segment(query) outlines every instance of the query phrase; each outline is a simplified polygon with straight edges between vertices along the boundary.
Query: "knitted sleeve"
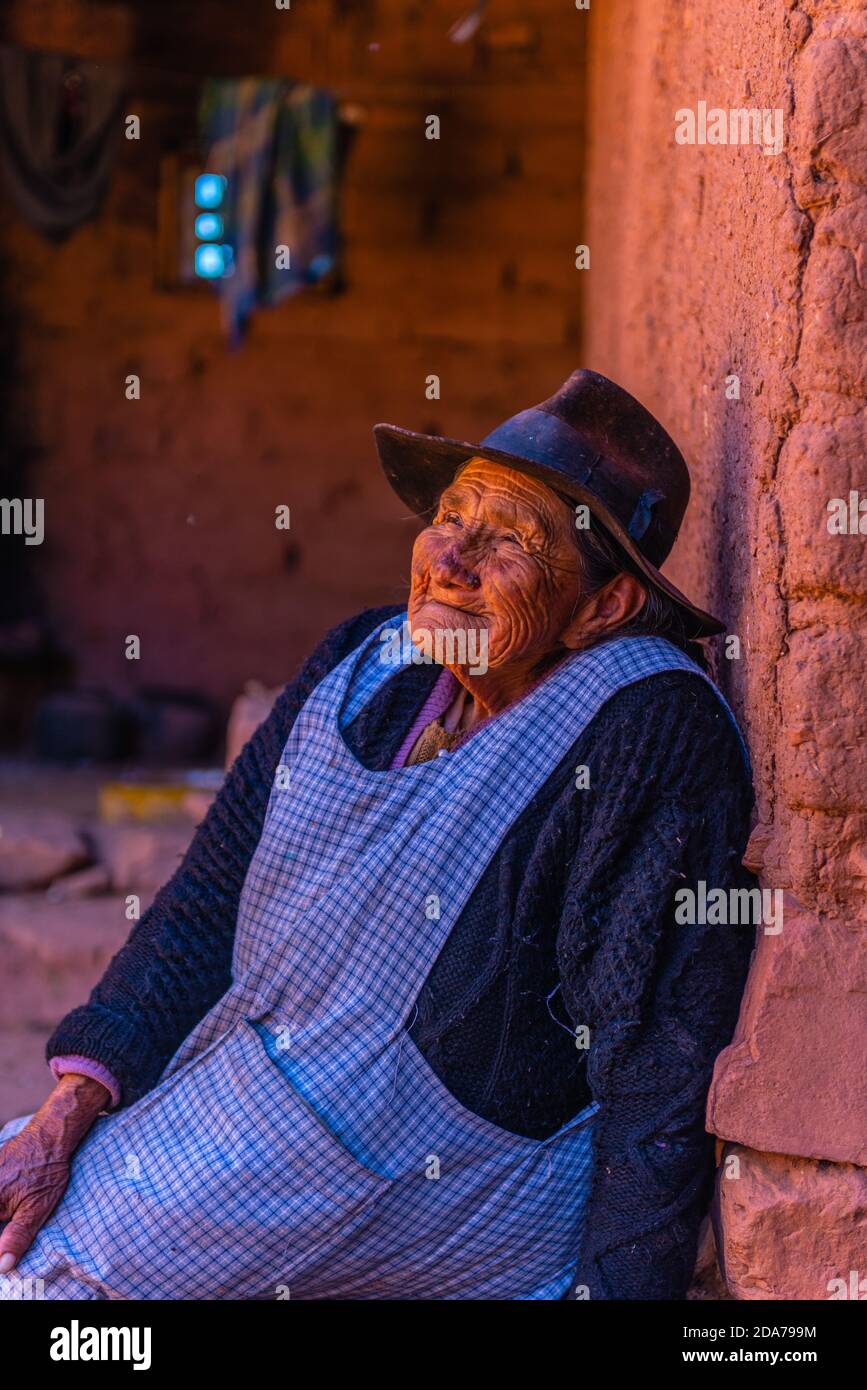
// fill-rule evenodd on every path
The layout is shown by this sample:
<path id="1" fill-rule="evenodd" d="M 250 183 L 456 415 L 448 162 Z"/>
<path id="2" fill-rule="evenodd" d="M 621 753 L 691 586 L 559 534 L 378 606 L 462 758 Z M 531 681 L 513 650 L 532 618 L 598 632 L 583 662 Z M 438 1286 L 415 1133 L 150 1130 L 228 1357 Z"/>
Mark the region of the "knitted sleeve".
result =
<path id="1" fill-rule="evenodd" d="M 713 1138 L 704 1130 L 705 1103 L 715 1056 L 731 1040 L 755 935 L 755 925 L 677 924 L 675 891 L 710 889 L 754 886 L 740 862 L 747 841 L 752 793 L 735 732 L 712 692 L 697 677 L 686 682 L 661 675 L 643 683 L 640 715 L 626 702 L 620 720 L 609 720 L 590 765 L 590 787 L 580 813 L 580 826 L 558 942 L 558 956 L 565 1000 L 575 1026 L 589 1026 L 588 1084 L 599 1106 L 594 1137 L 594 1170 L 576 1281 L 591 1299 L 679 1299 L 684 1297 L 694 1269 L 699 1227 L 707 1208 L 713 1176 Z"/>
<path id="2" fill-rule="evenodd" d="M 47 1043 L 47 1059 L 69 1053 L 92 1059 L 108 1069 L 121 1085 L 121 1105 L 129 1105 L 151 1089 L 181 1042 L 230 985 L 232 951 L 239 900 L 246 873 L 261 832 L 274 773 L 296 715 L 315 685 L 382 620 L 402 610 L 390 606 L 359 614 L 330 631 L 295 678 L 282 692 L 273 710 L 238 756 L 177 871 L 156 897 L 92 992 L 88 1003 L 67 1013 Z"/>

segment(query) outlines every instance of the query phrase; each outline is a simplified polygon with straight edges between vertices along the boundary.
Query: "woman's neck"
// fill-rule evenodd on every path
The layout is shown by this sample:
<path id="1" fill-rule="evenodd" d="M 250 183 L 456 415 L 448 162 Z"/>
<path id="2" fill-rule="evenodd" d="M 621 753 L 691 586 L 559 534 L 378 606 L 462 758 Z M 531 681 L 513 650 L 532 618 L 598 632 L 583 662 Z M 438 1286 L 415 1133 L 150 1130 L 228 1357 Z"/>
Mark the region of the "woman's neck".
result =
<path id="1" fill-rule="evenodd" d="M 542 661 L 536 660 L 522 664 L 488 671 L 483 674 L 471 674 L 465 669 L 457 666 L 449 668 L 461 687 L 443 717 L 444 727 L 451 731 L 456 728 L 469 729 L 501 712 L 527 694 L 569 653 L 564 648 L 546 655 Z"/>

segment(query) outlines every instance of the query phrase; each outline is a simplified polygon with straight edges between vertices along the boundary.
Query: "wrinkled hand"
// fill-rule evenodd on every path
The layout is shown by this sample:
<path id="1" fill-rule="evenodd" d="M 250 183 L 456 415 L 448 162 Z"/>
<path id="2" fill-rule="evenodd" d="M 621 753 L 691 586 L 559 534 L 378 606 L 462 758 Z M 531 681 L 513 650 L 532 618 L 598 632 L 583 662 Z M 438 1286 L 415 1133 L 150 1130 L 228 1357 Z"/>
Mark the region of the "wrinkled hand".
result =
<path id="1" fill-rule="evenodd" d="M 90 1078 L 71 1073 L 63 1077 L 40 1109 L 20 1132 L 0 1147 L 0 1221 L 7 1223 L 0 1236 L 0 1274 L 8 1273 L 29 1248 L 39 1230 L 60 1201 L 68 1183 L 72 1154 L 98 1115 L 111 1101 L 106 1087 Z"/>

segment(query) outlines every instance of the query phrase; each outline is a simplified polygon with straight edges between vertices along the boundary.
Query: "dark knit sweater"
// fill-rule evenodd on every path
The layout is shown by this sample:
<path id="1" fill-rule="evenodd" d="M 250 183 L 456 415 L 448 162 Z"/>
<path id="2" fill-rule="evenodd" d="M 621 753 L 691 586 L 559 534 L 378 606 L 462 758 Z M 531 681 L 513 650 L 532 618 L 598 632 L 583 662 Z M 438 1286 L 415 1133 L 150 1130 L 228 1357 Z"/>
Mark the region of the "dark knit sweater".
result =
<path id="1" fill-rule="evenodd" d="M 409 1020 L 409 1033 L 441 1080 L 467 1108 L 508 1130 L 540 1139 L 553 1132 L 594 1098 L 598 1102 L 594 1176 L 577 1276 L 595 1298 L 681 1299 L 689 1283 L 713 1171 L 713 1140 L 704 1130 L 704 1106 L 714 1058 L 732 1035 L 753 942 L 753 928 L 675 925 L 672 896 L 679 886 L 751 886 L 741 863 L 753 797 L 735 732 L 712 691 L 693 673 L 656 674 L 616 693 L 576 739 L 573 748 L 520 816 L 484 872 L 429 976 Z M 128 1105 L 153 1087 L 177 1046 L 228 987 L 239 892 L 262 829 L 274 773 L 296 714 L 316 683 L 381 621 L 401 610 L 389 608 L 360 613 L 328 634 L 239 756 L 176 874 L 159 893 L 84 1005 L 65 1017 L 48 1043 L 48 1056 L 79 1054 L 99 1061 L 116 1074 Z M 357 757 L 370 768 L 386 770 L 440 671 L 435 665 L 401 666 L 345 733 Z M 590 1028 L 590 1050 L 577 1049 L 573 1029 Z M 589 767 L 589 790 L 574 788 L 577 765 Z"/>

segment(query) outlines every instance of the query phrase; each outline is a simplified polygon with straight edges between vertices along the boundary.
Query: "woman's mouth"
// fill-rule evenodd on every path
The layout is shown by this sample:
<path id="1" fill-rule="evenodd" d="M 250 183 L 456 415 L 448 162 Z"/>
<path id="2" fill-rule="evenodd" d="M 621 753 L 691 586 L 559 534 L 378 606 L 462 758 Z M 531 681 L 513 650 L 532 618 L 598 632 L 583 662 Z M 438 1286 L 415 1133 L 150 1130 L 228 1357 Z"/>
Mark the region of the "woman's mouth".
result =
<path id="1" fill-rule="evenodd" d="M 452 612 L 457 612 L 469 617 L 478 618 L 482 616 L 478 610 L 473 609 L 461 604 L 434 596 L 427 596 L 418 606 L 419 610 L 426 608 L 432 605 L 447 609 Z"/>

